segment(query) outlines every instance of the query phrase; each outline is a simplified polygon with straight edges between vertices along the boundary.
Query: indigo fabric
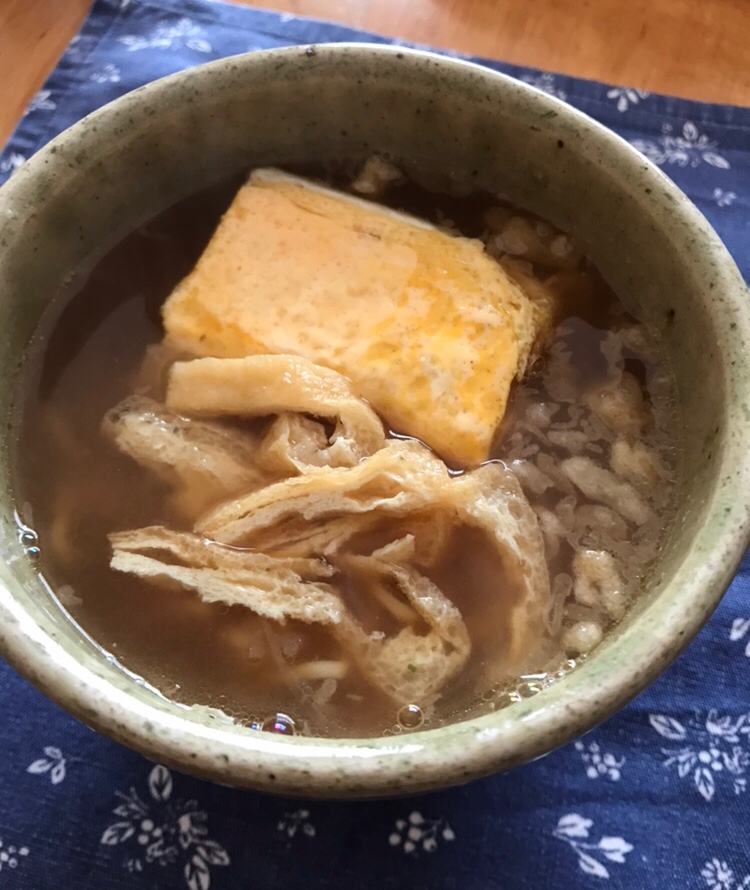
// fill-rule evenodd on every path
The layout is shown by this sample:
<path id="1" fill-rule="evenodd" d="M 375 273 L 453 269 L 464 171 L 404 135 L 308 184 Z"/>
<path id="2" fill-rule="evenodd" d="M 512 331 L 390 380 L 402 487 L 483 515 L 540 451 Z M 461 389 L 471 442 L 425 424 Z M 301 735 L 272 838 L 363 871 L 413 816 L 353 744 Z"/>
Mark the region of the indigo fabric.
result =
<path id="1" fill-rule="evenodd" d="M 746 561 L 713 618 L 681 658 L 631 705 L 589 735 L 533 764 L 457 789 L 404 800 L 355 803 L 319 803 L 230 790 L 173 772 L 97 735 L 57 708 L 0 661 L 0 875 L 0 887 L 22 890 L 165 888 L 245 890 L 249 888 L 456 888 L 462 890 L 565 890 L 588 887 L 735 890 L 750 886 L 750 561 Z M 49 139 L 96 107 L 155 78 L 222 56 L 290 44 L 386 39 L 339 26 L 204 0 L 99 0 L 0 155 L 0 183 Z M 585 111 L 629 140 L 678 184 L 714 225 L 748 279 L 750 272 L 750 110 L 704 104 L 481 60 L 474 60 L 535 85 Z"/>

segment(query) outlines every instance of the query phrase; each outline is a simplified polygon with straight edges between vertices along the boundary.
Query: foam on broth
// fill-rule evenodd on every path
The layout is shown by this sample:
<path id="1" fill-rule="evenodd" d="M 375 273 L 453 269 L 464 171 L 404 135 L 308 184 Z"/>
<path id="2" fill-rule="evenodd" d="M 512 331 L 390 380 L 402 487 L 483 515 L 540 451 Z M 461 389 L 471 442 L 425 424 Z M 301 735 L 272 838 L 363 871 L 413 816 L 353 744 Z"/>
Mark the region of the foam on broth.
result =
<path id="1" fill-rule="evenodd" d="M 289 731 L 288 714 L 298 732 L 334 737 L 371 736 L 435 726 L 491 710 L 546 687 L 576 665 L 596 635 L 612 632 L 635 598 L 669 528 L 678 451 L 672 380 L 657 338 L 627 312 L 593 267 L 583 259 L 567 269 L 529 262 L 521 271 L 550 280 L 567 307 L 547 351 L 524 381 L 516 385 L 491 456 L 516 471 L 544 531 L 554 601 L 549 626 L 538 627 L 538 645 L 517 675 L 488 686 L 482 671 L 504 639 L 503 609 L 488 607 L 490 590 L 502 583 L 512 600 L 513 583 L 477 531 L 459 529 L 429 574 L 461 612 L 474 645 L 468 664 L 446 687 L 434 707 L 421 712 L 414 702 L 395 703 L 354 669 L 339 670 L 347 655 L 323 628 L 289 621 L 282 628 L 240 607 L 203 603 L 194 592 L 160 589 L 109 568 L 109 532 L 158 524 L 187 530 L 184 519 L 170 507 L 166 486 L 115 448 L 101 433 L 102 415 L 132 391 L 146 347 L 161 340 L 160 307 L 173 288 L 194 265 L 239 185 L 238 179 L 186 199 L 131 234 L 99 261 L 77 292 L 59 296 L 29 349 L 18 398 L 21 409 L 15 458 L 16 497 L 20 515 L 38 539 L 40 570 L 79 624 L 120 663 L 176 701 L 212 706 L 253 727 Z M 507 258 L 518 245 L 520 217 L 547 246 L 558 236 L 547 224 L 483 194 L 457 198 L 406 183 L 393 185 L 384 195 L 385 203 L 488 242 L 489 253 Z M 388 622 L 388 606 L 364 596 L 345 569 L 336 583 L 343 598 L 366 628 Z M 647 521 L 637 521 L 638 503 L 622 504 L 623 488 L 610 490 L 612 481 L 629 480 L 650 511 Z M 619 577 L 614 605 L 603 603 L 604 591 L 613 566 Z M 148 395 L 163 397 L 164 378 L 155 368 L 148 383 Z M 350 548 L 368 551 L 379 542 L 355 537 Z M 323 679 L 309 665 L 316 660 L 329 664 Z M 624 369 L 627 386 L 613 390 Z M 613 477 L 597 477 L 590 466 Z"/>

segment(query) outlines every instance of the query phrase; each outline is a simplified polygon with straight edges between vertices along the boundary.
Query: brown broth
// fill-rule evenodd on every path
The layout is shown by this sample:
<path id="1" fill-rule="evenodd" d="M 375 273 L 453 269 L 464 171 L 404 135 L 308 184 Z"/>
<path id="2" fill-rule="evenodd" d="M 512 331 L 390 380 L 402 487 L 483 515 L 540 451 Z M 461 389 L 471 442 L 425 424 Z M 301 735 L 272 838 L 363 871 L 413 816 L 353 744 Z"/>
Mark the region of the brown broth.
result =
<path id="1" fill-rule="evenodd" d="M 58 297 L 29 350 L 19 398 L 21 420 L 15 459 L 16 491 L 20 515 L 39 537 L 41 572 L 83 629 L 120 663 L 178 702 L 213 706 L 254 727 L 278 712 L 291 714 L 300 732 L 328 736 L 373 736 L 402 731 L 397 706 L 352 669 L 335 685 L 295 678 L 295 668 L 311 659 L 339 660 L 344 656 L 324 629 L 288 622 L 282 629 L 237 606 L 205 605 L 195 593 L 158 587 L 109 569 L 108 532 L 161 523 L 180 530 L 185 523 L 169 509 L 167 487 L 104 440 L 99 428 L 104 413 L 129 393 L 146 347 L 162 338 L 158 309 L 180 279 L 193 267 L 236 189 L 238 180 L 188 198 L 132 233 L 98 262 L 77 292 Z M 550 354 L 541 358 L 528 378 L 516 387 L 492 456 L 509 464 L 546 453 L 559 463 L 569 452 L 549 440 L 550 433 L 592 427 L 582 403 L 583 393 L 606 381 L 611 368 L 600 348 L 614 327 L 635 332 L 644 349 L 623 348 L 625 367 L 642 386 L 651 421 L 643 440 L 658 455 L 665 472 L 652 503 L 656 519 L 617 544 L 628 597 L 635 597 L 670 522 L 676 448 L 672 380 L 652 336 L 630 318 L 595 269 L 584 262 L 577 272 L 558 275 L 556 285 L 565 296 L 568 314 L 554 334 Z M 539 651 L 529 654 L 528 672 L 492 689 L 483 684 L 483 666 L 503 641 L 505 608 L 515 593 L 480 534 L 465 529 L 457 532 L 431 576 L 463 614 L 474 645 L 469 664 L 448 686 L 422 726 L 434 726 L 497 707 L 543 687 L 574 665 L 560 643 L 566 623 L 595 617 L 607 632 L 616 622 L 567 597 L 562 626 L 549 636 L 541 627 Z M 408 184 L 391 190 L 386 203 L 443 223 L 447 219 L 472 238 L 483 235 L 482 212 L 499 202 L 485 195 L 459 199 L 436 195 Z M 550 578 L 569 573 L 575 547 L 602 547 L 613 542 L 586 528 L 550 546 Z M 385 615 L 362 597 L 345 572 L 340 591 L 366 629 L 384 626 Z M 553 485 L 537 495 L 527 490 L 535 510 L 564 513 L 566 488 Z M 583 452 L 605 466 L 607 443 L 596 439 L 597 425 Z M 542 429 L 528 420 L 553 401 L 558 407 L 556 417 Z M 577 397 L 560 392 L 561 360 L 578 386 Z M 507 587 L 502 601 L 491 593 L 499 584 Z"/>

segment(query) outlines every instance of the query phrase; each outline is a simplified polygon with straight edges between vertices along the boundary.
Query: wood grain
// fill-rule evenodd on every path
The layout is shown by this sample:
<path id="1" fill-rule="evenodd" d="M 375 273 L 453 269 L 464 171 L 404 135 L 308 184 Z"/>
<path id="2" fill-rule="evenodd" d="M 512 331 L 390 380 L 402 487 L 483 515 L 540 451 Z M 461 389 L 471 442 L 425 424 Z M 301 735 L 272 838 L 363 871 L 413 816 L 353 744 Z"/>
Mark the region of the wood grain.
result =
<path id="1" fill-rule="evenodd" d="M 0 0 L 0 145 L 4 144 L 34 94 L 38 89 L 81 24 L 91 4 L 91 0 Z"/>
<path id="2" fill-rule="evenodd" d="M 750 106 L 750 0 L 520 0 L 266 0 L 261 4 L 232 0 L 237 3 L 316 17 L 423 43 L 535 67 L 702 100 Z M 6 140 L 28 103 L 83 20 L 91 0 L 0 0 L 0 145 Z"/>

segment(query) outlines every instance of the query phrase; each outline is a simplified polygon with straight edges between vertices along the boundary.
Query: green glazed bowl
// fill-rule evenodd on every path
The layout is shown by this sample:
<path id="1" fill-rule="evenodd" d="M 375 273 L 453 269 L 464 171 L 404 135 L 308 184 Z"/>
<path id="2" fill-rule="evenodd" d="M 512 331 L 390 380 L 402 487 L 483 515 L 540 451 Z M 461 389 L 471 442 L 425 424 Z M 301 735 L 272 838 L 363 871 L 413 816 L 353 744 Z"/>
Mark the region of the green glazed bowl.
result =
<path id="1" fill-rule="evenodd" d="M 615 712 L 659 675 L 705 623 L 729 583 L 747 544 L 750 489 L 750 301 L 734 263 L 707 222 L 669 180 L 629 145 L 581 113 L 513 79 L 464 62 L 383 46 L 331 45 L 260 52 L 213 62 L 140 88 L 85 118 L 36 154 L 0 191 L 0 413 L 11 417 L 14 380 L 41 313 L 74 271 L 83 269 L 140 222 L 188 194 L 252 166 L 310 161 L 361 160 L 374 151 L 388 153 L 414 172 L 459 180 L 503 195 L 570 232 L 629 306 L 662 332 L 677 376 L 684 440 L 677 522 L 634 610 L 585 663 L 553 687 L 495 713 L 443 728 L 395 737 L 353 740 L 278 737 L 237 726 L 209 708 L 177 706 L 138 682 L 86 639 L 45 587 L 19 543 L 9 479 L 9 433 L 3 425 L 4 460 L 0 461 L 0 652 L 39 689 L 95 729 L 165 764 L 226 784 L 307 796 L 369 797 L 415 792 L 465 781 L 529 761 L 583 733 Z"/>

